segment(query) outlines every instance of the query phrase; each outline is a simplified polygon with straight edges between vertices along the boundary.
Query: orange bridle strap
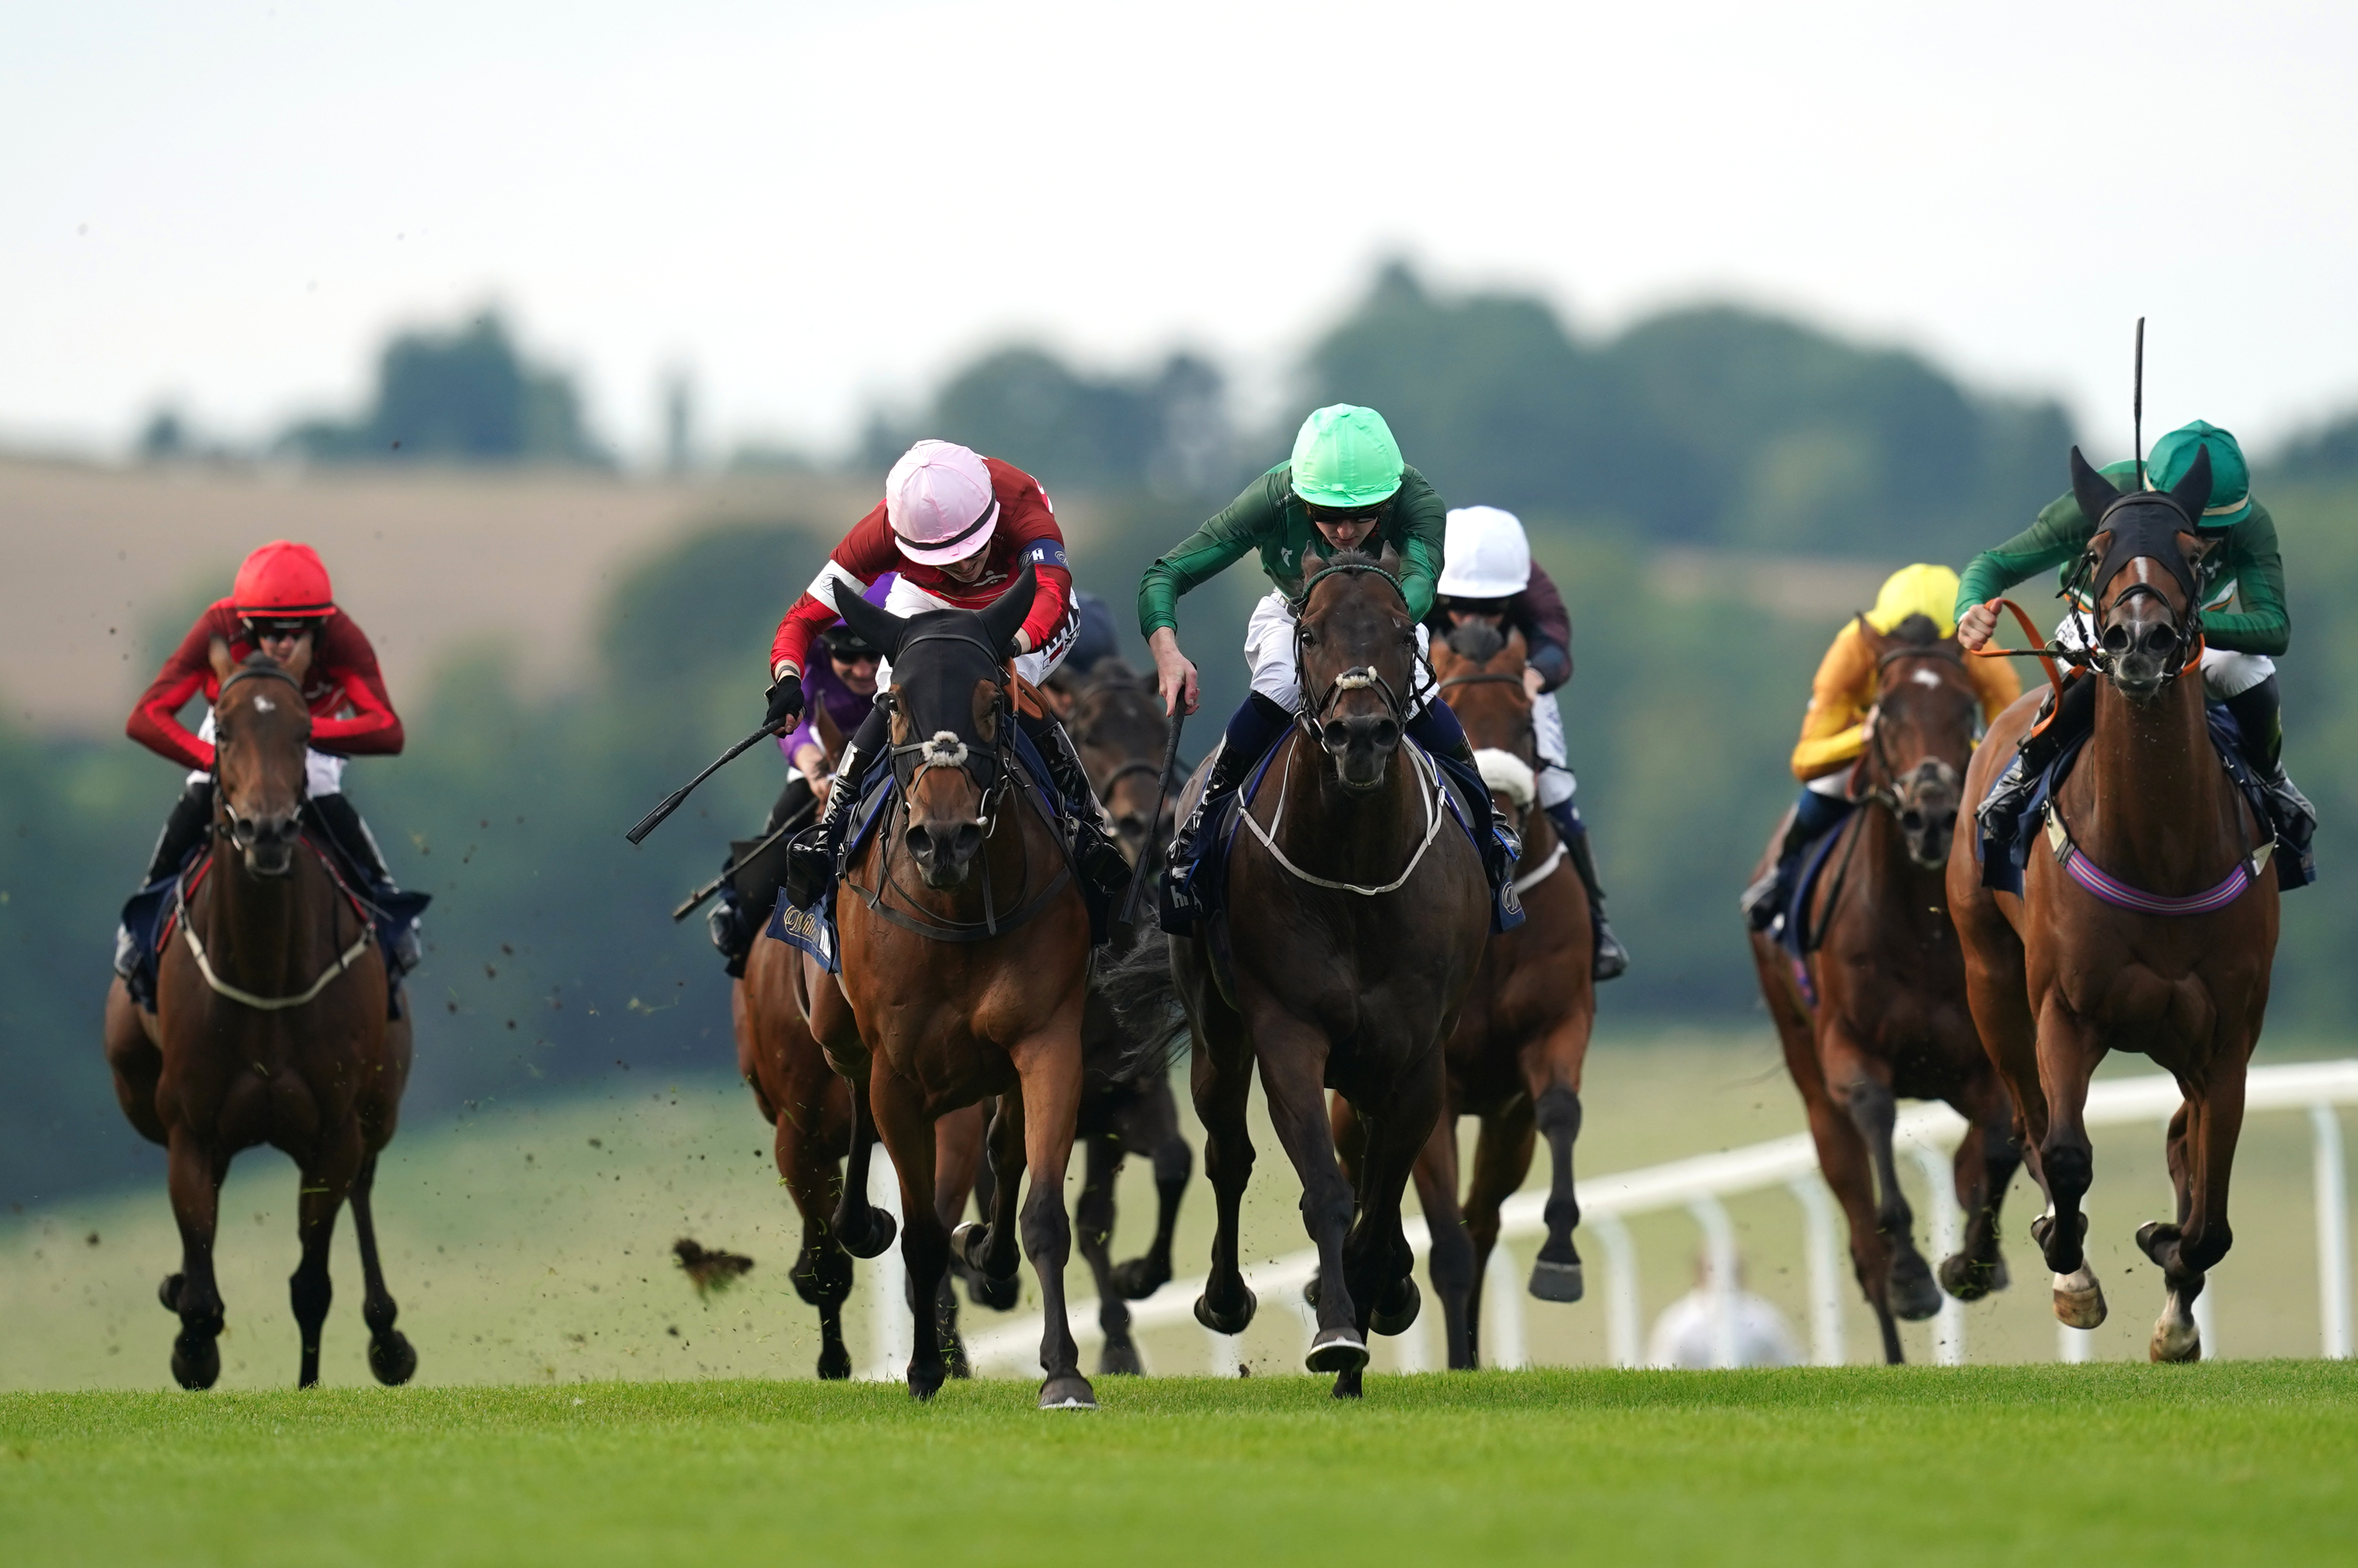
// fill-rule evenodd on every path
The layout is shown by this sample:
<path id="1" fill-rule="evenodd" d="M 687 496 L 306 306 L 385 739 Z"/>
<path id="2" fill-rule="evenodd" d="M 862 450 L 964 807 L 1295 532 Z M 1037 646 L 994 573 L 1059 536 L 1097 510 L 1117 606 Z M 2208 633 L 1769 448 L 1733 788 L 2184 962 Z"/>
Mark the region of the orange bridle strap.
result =
<path id="1" fill-rule="evenodd" d="M 1970 656 L 1988 658 L 2030 656 L 2038 657 L 2051 685 L 2060 696 L 2062 684 L 2055 661 L 2044 652 L 2042 646 L 2021 650 L 2008 650 L 1992 647 L 1968 651 Z M 2039 643 L 2036 628 L 2025 611 L 2011 599 L 2000 600 L 2002 608 L 2011 612 L 2024 635 L 2035 643 Z"/>

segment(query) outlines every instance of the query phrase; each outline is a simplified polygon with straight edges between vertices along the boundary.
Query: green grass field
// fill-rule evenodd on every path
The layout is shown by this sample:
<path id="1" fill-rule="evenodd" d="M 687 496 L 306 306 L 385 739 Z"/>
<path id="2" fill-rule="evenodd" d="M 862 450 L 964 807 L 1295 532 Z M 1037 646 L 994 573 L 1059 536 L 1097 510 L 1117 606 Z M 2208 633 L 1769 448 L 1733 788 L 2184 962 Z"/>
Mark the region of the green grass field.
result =
<path id="1" fill-rule="evenodd" d="M 178 1395 L 104 1393 L 0 1395 L 0 1552 L 10 1563 L 171 1562 L 182 1564 L 821 1563 L 1986 1563 L 2035 1552 L 2040 1562 L 2346 1563 L 2358 1515 L 2358 1367 L 2270 1361 L 2170 1368 L 2108 1367 L 1671 1374 L 1582 1370 L 1372 1379 L 1364 1402 L 1340 1406 L 1312 1379 L 1103 1380 L 1095 1414 L 1035 1412 L 1029 1382 L 954 1384 L 923 1409 L 894 1386 L 731 1382 Z"/>

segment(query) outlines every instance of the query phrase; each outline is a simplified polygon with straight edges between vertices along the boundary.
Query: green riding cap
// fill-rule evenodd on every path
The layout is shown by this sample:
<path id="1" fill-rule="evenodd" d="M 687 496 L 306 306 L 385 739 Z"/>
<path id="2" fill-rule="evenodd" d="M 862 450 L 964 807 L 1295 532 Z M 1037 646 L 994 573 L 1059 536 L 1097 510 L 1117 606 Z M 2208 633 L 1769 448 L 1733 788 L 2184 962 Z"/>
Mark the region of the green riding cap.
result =
<path id="1" fill-rule="evenodd" d="M 2246 520 L 2252 512 L 2247 465 L 2236 438 L 2226 430 L 2199 419 L 2158 438 L 2147 461 L 2147 482 L 2150 488 L 2168 490 L 2184 478 L 2199 450 L 2209 449 L 2212 464 L 2211 497 L 2199 524 L 2203 530 L 2229 527 Z"/>
<path id="2" fill-rule="evenodd" d="M 1401 489 L 1405 464 L 1400 449 L 1381 415 L 1372 408 L 1339 404 L 1314 410 L 1299 428 L 1290 464 L 1295 492 L 1309 504 L 1336 509 L 1358 509 L 1382 503 Z"/>

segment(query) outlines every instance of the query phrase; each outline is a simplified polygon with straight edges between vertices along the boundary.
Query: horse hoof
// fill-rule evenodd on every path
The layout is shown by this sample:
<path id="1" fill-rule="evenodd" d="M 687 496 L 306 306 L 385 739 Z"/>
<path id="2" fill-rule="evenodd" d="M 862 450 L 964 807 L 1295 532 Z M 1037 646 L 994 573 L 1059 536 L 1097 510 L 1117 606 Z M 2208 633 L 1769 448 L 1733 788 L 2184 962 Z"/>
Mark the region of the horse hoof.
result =
<path id="1" fill-rule="evenodd" d="M 1021 1274 L 1011 1271 L 1002 1279 L 988 1273 L 983 1261 L 990 1246 L 989 1226 L 969 1221 L 958 1226 L 951 1235 L 952 1257 L 963 1265 L 969 1298 L 975 1304 L 1001 1312 L 1011 1311 L 1021 1302 Z"/>
<path id="2" fill-rule="evenodd" d="M 2002 1259 L 1982 1262 L 1964 1253 L 1957 1253 L 1944 1260 L 1939 1270 L 1940 1285 L 1952 1297 L 1962 1303 L 1977 1302 L 1994 1292 L 2005 1290 L 2010 1282 Z"/>
<path id="3" fill-rule="evenodd" d="M 1585 1293 L 1584 1266 L 1577 1262 L 1567 1264 L 1541 1260 L 1534 1263 L 1529 1283 L 1529 1292 L 1534 1299 L 1561 1303 L 1573 1303 L 1581 1301 Z"/>
<path id="4" fill-rule="evenodd" d="M 817 1365 L 817 1377 L 823 1380 L 847 1380 L 852 1376 L 852 1361 L 847 1348 L 840 1344 L 824 1346 Z"/>
<path id="5" fill-rule="evenodd" d="M 2092 1331 L 2104 1323 L 2107 1315 L 2107 1308 L 2100 1285 L 2090 1270 L 2083 1268 L 2072 1275 L 2055 1275 L 2053 1285 L 2053 1303 L 2055 1317 L 2067 1326 Z"/>
<path id="6" fill-rule="evenodd" d="M 921 1402 L 929 1401 L 937 1392 L 945 1379 L 945 1370 L 940 1365 L 926 1369 L 913 1361 L 906 1374 L 906 1382 L 912 1398 Z"/>
<path id="7" fill-rule="evenodd" d="M 217 1381 L 220 1371 L 220 1357 L 216 1341 L 212 1336 L 183 1334 L 176 1339 L 169 1367 L 175 1379 L 183 1390 L 199 1390 L 209 1389 Z"/>
<path id="8" fill-rule="evenodd" d="M 2191 1363 L 2202 1359 L 2199 1329 L 2190 1317 L 2181 1322 L 2166 1310 L 2156 1322 L 2148 1347 L 2149 1359 L 2155 1363 Z"/>
<path id="9" fill-rule="evenodd" d="M 1158 1261 L 1148 1257 L 1141 1257 L 1120 1263 L 1112 1271 L 1112 1281 L 1117 1293 L 1122 1300 L 1136 1301 L 1146 1299 L 1170 1281 L 1172 1274 L 1167 1260 Z"/>
<path id="10" fill-rule="evenodd" d="M 1337 1374 L 1329 1397 L 1337 1400 L 1358 1400 L 1363 1398 L 1363 1379 L 1361 1368 L 1353 1368 Z"/>
<path id="11" fill-rule="evenodd" d="M 1381 1297 L 1370 1314 L 1369 1327 L 1375 1332 L 1389 1336 L 1402 1334 L 1416 1322 L 1421 1309 L 1421 1294 L 1412 1278 L 1403 1278 Z"/>
<path id="12" fill-rule="evenodd" d="M 2163 1249 L 2173 1246 L 2180 1240 L 2183 1232 L 2178 1225 L 2162 1222 L 2148 1222 L 2138 1228 L 2135 1238 L 2136 1246 L 2156 1265 L 2168 1269 L 2169 1260 L 2163 1256 Z"/>
<path id="13" fill-rule="evenodd" d="M 388 1328 L 380 1336 L 371 1336 L 367 1356 L 372 1373 L 382 1385 L 395 1388 L 406 1384 L 416 1373 L 418 1359 L 413 1346 L 399 1331 Z"/>
<path id="14" fill-rule="evenodd" d="M 2034 1242 L 2039 1249 L 2051 1270 L 2054 1263 L 2052 1244 L 2055 1228 L 2053 1214 L 2042 1214 L 2031 1220 L 2028 1229 Z M 2089 1224 L 2089 1217 L 2083 1212 L 2078 1216 L 2079 1235 L 2083 1244 Z"/>
<path id="15" fill-rule="evenodd" d="M 158 1299 L 165 1310 L 177 1315 L 178 1312 L 178 1296 L 186 1277 L 178 1272 L 165 1277 L 158 1286 Z"/>
<path id="16" fill-rule="evenodd" d="M 1355 1374 L 1368 1363 L 1369 1357 L 1364 1341 L 1356 1330 L 1347 1326 L 1322 1330 L 1305 1356 L 1305 1365 L 1312 1373 Z M 1357 1394 L 1357 1380 L 1354 1377 L 1352 1393 Z M 1344 1397 L 1338 1379 L 1337 1396 Z"/>
<path id="17" fill-rule="evenodd" d="M 1098 1365 L 1098 1375 L 1112 1376 L 1142 1376 L 1146 1372 L 1142 1360 L 1133 1342 L 1126 1338 L 1118 1340 L 1109 1337 L 1102 1347 Z"/>
<path id="18" fill-rule="evenodd" d="M 838 1237 L 840 1243 L 853 1257 L 865 1260 L 880 1257 L 894 1240 L 897 1227 L 894 1218 L 889 1212 L 872 1207 L 866 1210 L 864 1222 L 848 1223 Z"/>
<path id="19" fill-rule="evenodd" d="M 1895 1316 L 1909 1323 L 1927 1320 L 1938 1314 L 1942 1303 L 1941 1292 L 1922 1257 L 1911 1249 L 1895 1255 L 1888 1274 L 1890 1309 Z"/>
<path id="20" fill-rule="evenodd" d="M 1210 1306 L 1208 1293 L 1200 1294 L 1194 1304 L 1194 1314 L 1202 1326 L 1215 1333 L 1231 1336 L 1242 1333 L 1250 1324 L 1257 1311 L 1257 1298 L 1249 1287 L 1238 1285 L 1243 1299 L 1241 1308 L 1231 1314 L 1221 1314 Z"/>
<path id="21" fill-rule="evenodd" d="M 1044 1381 L 1038 1400 L 1038 1408 L 1044 1410 L 1095 1410 L 1097 1406 L 1092 1388 L 1087 1379 L 1076 1371 L 1051 1377 Z"/>

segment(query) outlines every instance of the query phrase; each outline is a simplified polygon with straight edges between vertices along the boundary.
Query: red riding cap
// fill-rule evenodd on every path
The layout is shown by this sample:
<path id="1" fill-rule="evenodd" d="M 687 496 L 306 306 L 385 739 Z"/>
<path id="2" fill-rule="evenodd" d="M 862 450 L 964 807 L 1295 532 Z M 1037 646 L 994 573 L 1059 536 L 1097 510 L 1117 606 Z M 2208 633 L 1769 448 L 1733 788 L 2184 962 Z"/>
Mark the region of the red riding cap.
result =
<path id="1" fill-rule="evenodd" d="M 235 576 L 231 600 L 236 613 L 243 618 L 325 617 L 335 611 L 330 577 L 317 552 L 306 544 L 279 540 L 262 546 L 247 557 Z"/>

